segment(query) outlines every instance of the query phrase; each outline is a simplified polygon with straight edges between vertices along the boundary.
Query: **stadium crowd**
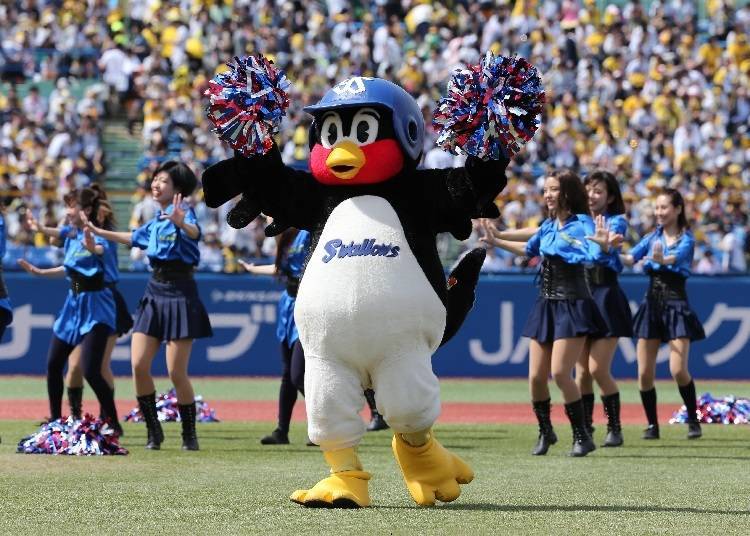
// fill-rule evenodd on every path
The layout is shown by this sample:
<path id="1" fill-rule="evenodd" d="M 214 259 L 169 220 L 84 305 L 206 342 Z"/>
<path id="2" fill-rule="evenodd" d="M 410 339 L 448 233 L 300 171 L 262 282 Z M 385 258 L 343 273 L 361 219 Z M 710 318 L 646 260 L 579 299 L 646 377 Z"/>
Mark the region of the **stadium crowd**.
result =
<path id="1" fill-rule="evenodd" d="M 401 85 L 416 97 L 428 122 L 452 69 L 478 62 L 483 51 L 524 56 L 544 75 L 548 106 L 538 133 L 509 167 L 509 184 L 499 200 L 502 227 L 524 227 L 541 221 L 541 182 L 547 169 L 569 167 L 584 175 L 596 168 L 609 169 L 620 179 L 631 225 L 631 243 L 654 227 L 652 200 L 661 187 L 671 186 L 682 190 L 699 248 L 695 268 L 698 273 L 746 272 L 750 249 L 750 131 L 750 7 L 744 0 L 554 0 L 436 1 L 398 0 L 305 2 L 277 0 L 194 1 L 133 0 L 116 3 L 99 0 L 82 1 L 6 1 L 0 8 L 0 71 L 6 84 L 0 102 L 0 186 L 14 192 L 15 215 L 27 206 L 51 223 L 62 215 L 57 199 L 69 188 L 107 177 L 100 133 L 108 114 L 126 118 L 132 135 L 142 140 L 144 153 L 133 173 L 138 186 L 134 196 L 131 229 L 154 213 L 146 184 L 151 171 L 165 159 L 181 158 L 198 173 L 230 152 L 213 134 L 204 113 L 206 84 L 227 59 L 259 52 L 274 60 L 292 81 L 291 104 L 278 137 L 286 162 L 304 167 L 308 154 L 307 137 L 309 119 L 301 109 L 337 82 L 352 74 L 384 77 Z M 204 233 L 202 268 L 235 272 L 237 257 L 273 256 L 274 241 L 263 240 L 263 220 L 239 232 L 226 225 L 223 211 L 208 210 L 197 195 L 194 200 Z M 462 160 L 435 148 L 436 132 L 427 128 L 424 167 L 460 166 Z M 446 266 L 476 243 L 476 236 L 462 244 L 444 236 L 439 243 Z M 494 249 L 485 264 L 486 271 L 516 270 L 524 267 Z M 8 225 L 11 242 L 40 245 L 16 217 Z M 55 82 L 49 97 L 31 89 L 23 99 L 17 97 L 13 83 Z M 65 92 L 72 79 L 98 79 L 77 103 Z M 134 269 L 146 268 L 141 259 L 133 258 Z"/>

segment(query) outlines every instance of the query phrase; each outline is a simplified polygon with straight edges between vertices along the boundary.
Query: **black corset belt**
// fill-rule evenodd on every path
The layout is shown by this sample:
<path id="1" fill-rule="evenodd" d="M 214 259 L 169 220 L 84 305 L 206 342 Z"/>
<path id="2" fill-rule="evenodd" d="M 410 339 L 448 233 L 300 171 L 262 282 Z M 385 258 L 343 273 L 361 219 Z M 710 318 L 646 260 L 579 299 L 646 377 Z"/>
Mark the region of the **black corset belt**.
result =
<path id="1" fill-rule="evenodd" d="M 677 300 L 687 300 L 686 285 L 686 278 L 679 274 L 666 271 L 654 271 L 649 274 L 650 280 L 647 296 L 658 301 Z"/>
<path id="2" fill-rule="evenodd" d="M 580 264 L 569 264 L 557 258 L 547 258 L 542 262 L 541 283 L 540 294 L 543 298 L 557 300 L 591 298 L 591 294 L 587 283 L 584 265 Z"/>

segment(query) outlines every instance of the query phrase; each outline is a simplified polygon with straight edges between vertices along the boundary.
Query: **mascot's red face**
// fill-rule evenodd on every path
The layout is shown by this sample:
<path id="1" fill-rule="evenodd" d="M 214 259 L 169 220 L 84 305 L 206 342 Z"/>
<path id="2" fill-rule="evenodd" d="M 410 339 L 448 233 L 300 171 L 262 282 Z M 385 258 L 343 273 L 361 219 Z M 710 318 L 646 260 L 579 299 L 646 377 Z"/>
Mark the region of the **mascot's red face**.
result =
<path id="1" fill-rule="evenodd" d="M 319 118 L 319 135 L 312 148 L 310 156 L 310 167 L 313 175 L 320 183 L 328 185 L 350 185 L 373 184 L 386 181 L 400 172 L 404 165 L 404 155 L 394 135 L 390 117 L 386 117 L 386 113 L 369 107 L 351 108 L 327 112 Z"/>

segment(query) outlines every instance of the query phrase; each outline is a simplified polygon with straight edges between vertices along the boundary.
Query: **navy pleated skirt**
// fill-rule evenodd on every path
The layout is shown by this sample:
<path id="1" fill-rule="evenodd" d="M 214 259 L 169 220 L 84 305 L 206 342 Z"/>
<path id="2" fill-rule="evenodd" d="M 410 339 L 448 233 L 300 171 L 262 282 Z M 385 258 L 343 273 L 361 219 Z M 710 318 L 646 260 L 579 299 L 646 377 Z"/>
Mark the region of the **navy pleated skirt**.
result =
<path id="1" fill-rule="evenodd" d="M 208 315 L 204 306 L 199 297 L 195 280 L 190 279 L 167 282 L 161 282 L 151 278 L 148 283 L 145 293 L 138 306 L 133 331 L 151 336 L 163 341 L 204 338 L 209 337 L 213 334 Z"/>
<path id="2" fill-rule="evenodd" d="M 591 287 L 592 296 L 607 327 L 605 332 L 593 338 L 628 337 L 633 337 L 633 319 L 629 303 L 627 298 L 619 285 L 599 285 Z"/>
<path id="3" fill-rule="evenodd" d="M 573 338 L 586 335 L 597 338 L 607 331 L 607 326 L 594 300 L 590 298 L 578 299 L 548 299 L 540 296 L 536 299 L 521 335 L 534 339 L 540 343 L 551 343 L 556 340 L 566 338 Z"/>
<path id="4" fill-rule="evenodd" d="M 680 338 L 687 338 L 692 341 L 705 340 L 705 332 L 702 324 L 690 307 L 686 300 L 667 300 L 662 302 L 656 299 L 647 296 L 641 304 L 634 317 L 633 322 L 634 337 L 646 339 L 659 339 L 664 342 Z"/>
<path id="5" fill-rule="evenodd" d="M 122 295 L 116 287 L 112 285 L 111 289 L 115 300 L 116 316 L 116 326 L 115 330 L 118 336 L 121 336 L 127 333 L 132 329 L 134 324 L 133 319 L 129 311 L 126 303 Z"/>

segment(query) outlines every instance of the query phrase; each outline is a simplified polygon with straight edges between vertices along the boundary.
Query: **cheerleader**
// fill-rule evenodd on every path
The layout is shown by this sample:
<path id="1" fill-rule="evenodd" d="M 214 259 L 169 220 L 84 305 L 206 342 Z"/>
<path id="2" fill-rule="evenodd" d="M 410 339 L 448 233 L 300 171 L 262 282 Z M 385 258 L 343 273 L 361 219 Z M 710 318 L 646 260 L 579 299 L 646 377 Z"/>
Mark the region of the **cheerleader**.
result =
<path id="1" fill-rule="evenodd" d="M 543 455 L 558 441 L 550 420 L 550 396 L 548 380 L 551 373 L 563 395 L 566 413 L 573 429 L 573 445 L 570 455 L 576 457 L 585 456 L 596 448 L 586 428 L 580 391 L 571 376 L 577 361 L 585 347 L 587 336 L 596 335 L 606 331 L 606 326 L 593 300 L 586 281 L 584 263 L 591 262 L 600 247 L 586 239 L 592 225 L 587 212 L 586 192 L 578 176 L 570 171 L 560 171 L 547 176 L 544 185 L 544 198 L 550 217 L 545 220 L 538 231 L 524 244 L 494 237 L 487 221 L 483 222 L 485 233 L 481 240 L 520 256 L 543 256 L 540 292 L 522 334 L 530 338 L 529 379 L 533 408 L 539 422 L 539 438 L 531 454 Z M 597 228 L 596 233 L 599 241 L 606 241 L 606 230 Z"/>
<path id="2" fill-rule="evenodd" d="M 275 275 L 281 278 L 286 287 L 278 303 L 276 335 L 281 347 L 282 367 L 281 383 L 279 393 L 278 426 L 272 433 L 262 438 L 260 442 L 265 445 L 280 444 L 289 444 L 288 434 L 293 408 L 296 402 L 298 392 L 304 396 L 304 373 L 305 369 L 304 354 L 294 320 L 294 307 L 305 260 L 311 244 L 311 234 L 306 231 L 287 228 L 277 239 L 277 250 L 275 264 L 260 266 L 240 260 L 239 262 L 248 273 L 255 275 Z M 308 445 L 314 445 L 308 441 Z"/>
<path id="3" fill-rule="evenodd" d="M 637 341 L 638 374 L 640 393 L 648 424 L 642 439 L 658 439 L 660 435 L 657 414 L 657 397 L 654 385 L 657 353 L 661 343 L 668 343 L 670 348 L 670 371 L 677 384 L 688 413 L 688 440 L 702 437 L 702 431 L 696 415 L 697 402 L 694 382 L 688 370 L 688 357 L 691 342 L 705 339 L 703 326 L 689 305 L 686 290 L 686 280 L 690 275 L 694 252 L 694 237 L 690 231 L 685 212 L 684 200 L 677 190 L 667 189 L 656 198 L 654 210 L 657 224 L 656 230 L 646 236 L 631 250 L 630 254 L 620 256 L 625 264 L 632 265 L 645 257 L 644 270 L 649 276 L 649 286 L 645 297 L 634 317 L 633 331 Z"/>
<path id="4" fill-rule="evenodd" d="M 0 198 L 0 342 L 1 342 L 7 326 L 11 324 L 13 317 L 13 312 L 11 303 L 9 299 L 8 294 L 3 275 L 2 259 L 4 258 L 6 249 L 6 235 L 4 213 L 6 202 L 4 198 Z"/>
<path id="5" fill-rule="evenodd" d="M 17 262 L 30 274 L 51 277 L 59 277 L 66 275 L 70 282 L 70 288 L 63 306 L 53 325 L 53 335 L 48 354 L 47 381 L 51 420 L 60 419 L 63 391 L 63 371 L 70 355 L 76 346 L 80 346 L 85 378 L 94 391 L 105 414 L 118 434 L 123 433 L 118 420 L 112 391 L 101 371 L 108 338 L 115 329 L 116 305 L 111 289 L 105 283 L 106 266 L 111 265 L 114 246 L 101 238 L 92 236 L 84 227 L 84 218 L 97 220 L 101 191 L 93 188 L 84 188 L 65 195 L 67 225 L 57 229 L 40 226 L 30 214 L 28 220 L 29 227 L 34 231 L 64 240 L 64 259 L 62 267 L 41 269 L 22 259 Z"/>
<path id="6" fill-rule="evenodd" d="M 115 390 L 114 378 L 111 368 L 111 356 L 118 338 L 126 334 L 132 329 L 133 321 L 123 297 L 116 285 L 119 280 L 117 245 L 108 241 L 111 251 L 110 262 L 105 263 L 105 283 L 112 291 L 116 306 L 116 331 L 108 339 L 102 366 L 102 374 L 114 394 Z M 83 374 L 80 356 L 80 347 L 76 347 L 69 359 L 68 368 L 65 382 L 67 386 L 68 400 L 70 407 L 71 415 L 81 419 L 83 390 Z M 94 185 L 101 194 L 97 219 L 105 229 L 113 230 L 117 227 L 113 210 L 103 190 Z M 107 418 L 104 410 L 100 407 L 100 418 Z"/>
<path id="7" fill-rule="evenodd" d="M 157 416 L 155 386 L 151 372 L 151 365 L 162 341 L 166 341 L 166 357 L 169 376 L 175 388 L 182 425 L 182 450 L 199 450 L 195 427 L 196 409 L 193 390 L 187 371 L 193 340 L 212 336 L 212 331 L 207 312 L 199 297 L 193 274 L 195 266 L 199 263 L 198 243 L 201 233 L 194 211 L 182 203 L 183 199 L 191 195 L 197 185 L 197 178 L 185 164 L 168 160 L 155 170 L 151 182 L 152 197 L 161 207 L 153 219 L 131 233 L 117 232 L 101 228 L 89 222 L 87 226 L 93 233 L 106 239 L 145 250 L 153 271 L 136 313 L 131 346 L 132 365 L 137 399 L 148 430 L 146 449 L 158 450 L 165 437 Z"/>
<path id="8" fill-rule="evenodd" d="M 620 419 L 620 397 L 618 387 L 611 373 L 611 366 L 619 337 L 632 337 L 632 317 L 628 301 L 618 282 L 618 274 L 623 268 L 619 255 L 621 248 L 603 244 L 592 265 L 586 269 L 592 296 L 607 327 L 605 332 L 589 337 L 576 369 L 576 381 L 582 394 L 588 433 L 593 436 L 593 411 L 594 405 L 593 378 L 600 388 L 602 404 L 608 420 L 607 433 L 602 447 L 616 447 L 624 444 Z M 588 204 L 591 216 L 598 219 L 598 223 L 608 231 L 608 235 L 624 236 L 627 230 L 627 222 L 624 216 L 625 208 L 619 186 L 614 175 L 606 171 L 594 171 L 584 182 L 588 197 Z"/>
<path id="9" fill-rule="evenodd" d="M 370 422 L 367 426 L 367 431 L 371 432 L 389 429 L 389 426 L 382 415 L 377 408 L 375 398 L 375 393 L 373 389 L 365 389 L 364 393 L 368 406 L 370 410 L 371 418 Z"/>

